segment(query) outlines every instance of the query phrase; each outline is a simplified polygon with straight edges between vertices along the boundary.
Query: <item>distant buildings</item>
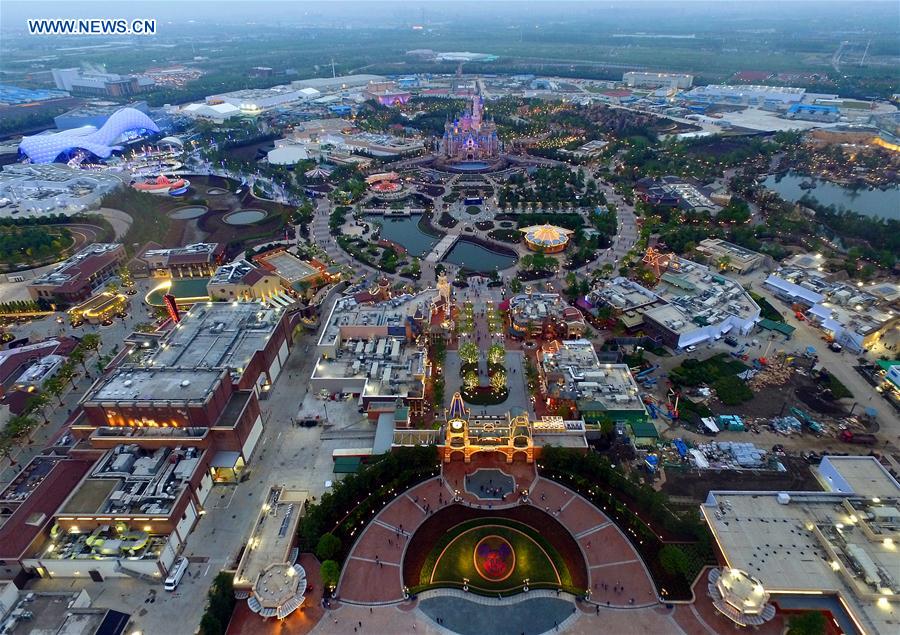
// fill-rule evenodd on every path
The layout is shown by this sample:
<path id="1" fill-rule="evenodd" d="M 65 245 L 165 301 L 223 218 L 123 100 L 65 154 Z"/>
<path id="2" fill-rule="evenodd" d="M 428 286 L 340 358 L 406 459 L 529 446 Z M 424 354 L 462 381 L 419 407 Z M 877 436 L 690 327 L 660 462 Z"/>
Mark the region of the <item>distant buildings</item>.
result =
<path id="1" fill-rule="evenodd" d="M 370 82 L 363 93 L 367 98 L 374 99 L 380 104 L 386 106 L 393 106 L 397 104 L 405 104 L 411 97 L 411 93 L 398 87 L 397 83 L 392 81 L 383 81 L 381 82 Z"/>
<path id="2" fill-rule="evenodd" d="M 728 103 L 737 105 L 754 106 L 786 107 L 802 101 L 806 92 L 805 88 L 750 85 L 709 85 L 696 87 L 682 96 L 691 101 L 711 103 Z M 837 96 L 832 94 L 831 99 Z"/>
<path id="3" fill-rule="evenodd" d="M 0 107 L 26 106 L 33 105 L 43 102 L 49 102 L 67 99 L 69 96 L 66 91 L 23 88 L 8 84 L 0 84 Z"/>
<path id="4" fill-rule="evenodd" d="M 108 97 L 126 97 L 153 89 L 155 85 L 152 79 L 147 77 L 90 71 L 84 71 L 79 68 L 68 68 L 64 69 L 53 69 L 52 74 L 56 87 L 74 94 Z"/>
<path id="5" fill-rule="evenodd" d="M 677 207 L 689 211 L 709 213 L 713 215 L 718 212 L 721 206 L 713 200 L 713 193 L 704 191 L 704 189 L 679 177 L 671 176 L 665 176 L 657 179 L 650 177 L 641 178 L 635 185 L 635 191 L 641 200 L 651 205 L 663 207 Z"/>
<path id="6" fill-rule="evenodd" d="M 53 270 L 34 279 L 27 284 L 29 293 L 33 300 L 42 299 L 58 305 L 68 305 L 85 300 L 97 289 L 118 272 L 125 259 L 125 250 L 121 244 L 95 243 L 80 251 L 55 267 Z"/>
<path id="7" fill-rule="evenodd" d="M 838 281 L 830 281 L 821 273 L 814 269 L 802 269 L 794 267 L 781 267 L 764 281 L 764 286 L 778 298 L 805 312 L 809 322 L 823 331 L 827 338 L 858 354 L 877 344 L 888 331 L 900 324 L 900 314 L 890 306 L 890 299 L 895 291 L 892 286 L 878 285 L 868 290 Z"/>
<path id="8" fill-rule="evenodd" d="M 640 72 L 627 72 L 623 74 L 623 82 L 630 88 L 653 88 L 668 87 L 682 89 L 689 89 L 692 85 L 694 75 L 686 74 L 660 73 Z"/>
<path id="9" fill-rule="evenodd" d="M 97 171 L 85 171 L 62 164 L 29 164 L 16 163 L 4 166 L 0 172 L 0 216 L 8 216 L 14 213 L 20 217 L 37 217 L 53 214 L 70 215 L 97 206 L 104 195 L 122 186 L 121 180 L 115 176 Z"/>

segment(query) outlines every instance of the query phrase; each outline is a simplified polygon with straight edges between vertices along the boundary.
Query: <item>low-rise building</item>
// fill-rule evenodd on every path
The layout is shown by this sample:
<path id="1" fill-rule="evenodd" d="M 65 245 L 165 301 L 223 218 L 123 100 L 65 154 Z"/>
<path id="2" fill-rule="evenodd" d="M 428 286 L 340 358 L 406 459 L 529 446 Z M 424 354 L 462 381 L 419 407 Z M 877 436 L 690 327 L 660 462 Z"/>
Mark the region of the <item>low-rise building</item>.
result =
<path id="1" fill-rule="evenodd" d="M 214 301 L 255 300 L 265 300 L 282 293 L 282 287 L 279 277 L 245 260 L 238 260 L 220 266 L 208 282 L 207 289 L 210 299 Z"/>
<path id="2" fill-rule="evenodd" d="M 29 282 L 27 288 L 33 300 L 45 300 L 51 303 L 66 306 L 85 300 L 117 273 L 125 259 L 125 250 L 121 244 L 109 243 L 94 243 L 84 248 L 57 266 L 53 270 L 38 277 Z"/>
<path id="3" fill-rule="evenodd" d="M 698 242 L 697 251 L 707 256 L 712 264 L 741 274 L 745 274 L 758 268 L 765 260 L 764 255 L 718 238 L 708 238 Z"/>
<path id="4" fill-rule="evenodd" d="M 623 74 L 623 81 L 629 88 L 655 88 L 666 87 L 682 89 L 687 89 L 691 87 L 694 77 L 689 74 L 665 73 L 639 72 L 627 72 Z"/>
<path id="5" fill-rule="evenodd" d="M 610 280 L 604 280 L 588 294 L 588 300 L 594 307 L 608 307 L 612 313 L 625 327 L 629 331 L 635 331 L 640 329 L 644 323 L 643 315 L 648 310 L 662 306 L 666 303 L 654 293 L 636 282 L 623 277 L 617 277 Z"/>
<path id="6" fill-rule="evenodd" d="M 664 207 L 678 207 L 687 211 L 698 212 L 705 212 L 715 215 L 722 207 L 712 200 L 712 193 L 697 185 L 675 176 L 665 176 L 657 179 L 646 177 L 638 181 L 635 186 L 635 190 L 640 199 L 649 204 Z"/>
<path id="7" fill-rule="evenodd" d="M 179 247 L 163 248 L 153 245 L 145 249 L 130 263 L 135 275 L 147 275 L 155 277 L 203 277 L 212 276 L 225 257 L 225 245 L 218 243 L 195 243 Z"/>
<path id="8" fill-rule="evenodd" d="M 586 329 L 586 324 L 580 311 L 568 305 L 558 293 L 536 293 L 526 292 L 512 297 L 500 305 L 501 310 L 505 309 L 509 311 L 510 323 L 509 334 L 514 337 L 525 338 L 535 336 L 542 336 L 548 339 L 562 338 L 567 339 L 576 339 L 582 336 Z"/>
<path id="9" fill-rule="evenodd" d="M 356 396 L 365 409 L 372 403 L 395 402 L 402 399 L 413 417 L 421 415 L 424 405 L 424 381 L 429 371 L 424 345 L 419 343 L 419 336 L 424 335 L 429 325 L 432 305 L 436 294 L 434 290 L 427 290 L 415 295 L 406 295 L 379 301 L 360 301 L 356 296 L 346 296 L 336 302 L 324 325 L 318 345 L 319 360 L 310 378 L 310 390 L 330 394 L 346 394 Z"/>
<path id="10" fill-rule="evenodd" d="M 123 294 L 104 291 L 73 307 L 67 311 L 70 321 L 75 326 L 86 322 L 90 324 L 99 324 L 112 319 L 117 315 L 124 313 L 127 309 L 129 304 L 128 297 Z"/>
<path id="11" fill-rule="evenodd" d="M 278 248 L 253 256 L 253 262 L 264 270 L 276 275 L 284 288 L 293 294 L 303 294 L 322 285 L 338 281 L 341 277 L 338 268 L 330 268 L 321 262 L 315 259 L 304 260 L 295 256 L 283 248 Z"/>
<path id="12" fill-rule="evenodd" d="M 88 171 L 54 163 L 40 164 L 15 163 L 3 166 L 0 172 L 0 216 L 39 217 L 54 214 L 72 215 L 98 206 L 103 196 L 123 186 L 122 181 L 114 175 L 96 171 Z"/>
<path id="13" fill-rule="evenodd" d="M 31 343 L 15 348 L 0 350 L 0 396 L 8 391 L 17 389 L 34 390 L 40 387 L 42 383 L 54 375 L 58 368 L 57 364 L 41 364 L 45 360 L 66 359 L 68 355 L 77 345 L 77 340 L 69 337 L 57 337 Z M 32 373 L 30 369 L 36 365 L 40 365 Z"/>
<path id="14" fill-rule="evenodd" d="M 843 633 L 890 633 L 895 631 L 895 617 L 900 597 L 897 562 L 898 520 L 900 516 L 900 486 L 875 457 L 843 457 L 827 456 L 819 465 L 817 475 L 825 491 L 711 491 L 700 510 L 710 528 L 725 566 L 750 575 L 775 602 L 792 609 L 828 611 Z"/>
<path id="15" fill-rule="evenodd" d="M 586 423 L 596 423 L 607 420 L 632 424 L 646 422 L 648 417 L 646 408 L 640 396 L 638 387 L 628 366 L 624 364 L 601 363 L 592 344 L 588 339 L 554 341 L 541 350 L 539 374 L 548 407 L 569 404 L 573 405 Z"/>
<path id="16" fill-rule="evenodd" d="M 661 274 L 658 286 L 654 289 L 654 293 L 667 303 L 644 312 L 644 328 L 667 346 L 674 349 L 681 349 L 717 338 L 730 332 L 748 334 L 760 318 L 760 308 L 740 284 L 700 264 L 673 255 L 669 260 L 668 269 Z"/>

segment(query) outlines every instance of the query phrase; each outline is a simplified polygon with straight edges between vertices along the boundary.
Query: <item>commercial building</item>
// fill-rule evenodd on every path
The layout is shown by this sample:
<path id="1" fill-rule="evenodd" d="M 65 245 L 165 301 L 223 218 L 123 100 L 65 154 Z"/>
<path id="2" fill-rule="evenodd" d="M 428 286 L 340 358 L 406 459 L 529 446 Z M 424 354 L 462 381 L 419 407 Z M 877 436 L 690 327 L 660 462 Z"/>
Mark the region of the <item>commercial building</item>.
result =
<path id="1" fill-rule="evenodd" d="M 372 404 L 393 403 L 400 399 L 409 407 L 411 416 L 419 416 L 423 410 L 424 381 L 429 371 L 425 350 L 417 341 L 428 327 L 433 303 L 436 295 L 434 290 L 427 290 L 415 295 L 405 295 L 374 302 L 369 299 L 363 301 L 353 296 L 345 296 L 335 303 L 325 323 L 318 345 L 319 360 L 310 378 L 310 389 L 322 393 L 355 395 L 363 408 L 368 408 Z"/>
<path id="2" fill-rule="evenodd" d="M 628 366 L 624 364 L 601 363 L 592 344 L 588 339 L 556 341 L 545 345 L 540 354 L 539 373 L 544 394 L 550 407 L 566 404 L 572 404 L 586 423 L 596 423 L 607 419 L 617 423 L 639 424 L 647 421 L 648 413 L 639 393 L 638 387 Z"/>
<path id="3" fill-rule="evenodd" d="M 610 280 L 604 280 L 587 295 L 588 302 L 597 307 L 608 307 L 616 318 L 630 331 L 639 329 L 644 323 L 643 315 L 645 311 L 661 306 L 666 303 L 654 293 L 635 282 L 623 277 L 617 277 Z"/>
<path id="4" fill-rule="evenodd" d="M 255 266 L 246 260 L 239 260 L 219 266 L 207 284 L 207 289 L 210 299 L 214 301 L 255 300 L 266 300 L 282 292 L 281 282 L 277 276 L 260 267 Z"/>
<path id="5" fill-rule="evenodd" d="M 829 612 L 843 633 L 895 633 L 900 587 L 898 580 L 897 522 L 900 517 L 900 486 L 875 457 L 827 457 L 823 458 L 816 473 L 825 491 L 810 492 L 711 491 L 700 510 L 709 527 L 727 568 L 740 571 L 755 579 L 774 603 L 793 610 L 821 610 Z"/>
<path id="6" fill-rule="evenodd" d="M 744 289 L 737 283 L 703 265 L 671 255 L 667 270 L 661 274 L 659 282 L 653 293 L 666 303 L 644 312 L 644 328 L 664 344 L 674 349 L 680 349 L 719 337 L 733 331 L 744 335 L 748 334 L 760 318 L 760 308 Z"/>
<path id="7" fill-rule="evenodd" d="M 153 243 L 141 252 L 129 265 L 135 275 L 147 275 L 155 277 L 170 277 L 174 278 L 189 277 L 207 277 L 213 275 L 225 257 L 225 245 L 218 243 L 195 243 L 180 247 L 162 248 Z"/>
<path id="8" fill-rule="evenodd" d="M 77 68 L 53 69 L 52 74 L 56 87 L 74 94 L 110 97 L 126 97 L 153 89 L 155 85 L 152 79 L 147 77 L 92 71 L 85 71 Z"/>
<path id="9" fill-rule="evenodd" d="M 253 256 L 253 262 L 264 270 L 277 276 L 282 286 L 291 293 L 302 294 L 321 285 L 334 282 L 340 279 L 340 272 L 335 268 L 330 268 L 316 259 L 304 260 L 297 257 L 282 248 L 279 248 Z"/>
<path id="10" fill-rule="evenodd" d="M 105 608 L 94 608 L 87 590 L 46 592 L 21 590 L 13 582 L 0 582 L 0 631 L 6 635 L 23 635 L 27 633 L 35 633 L 61 635 L 122 635 L 130 631 L 131 614 Z"/>
<path id="11" fill-rule="evenodd" d="M 19 347 L 0 350 L 0 396 L 12 390 L 24 390 L 31 391 L 39 389 L 42 383 L 54 375 L 59 366 L 58 360 L 65 360 L 78 343 L 73 337 L 58 337 L 30 343 Z"/>
<path id="12" fill-rule="evenodd" d="M 121 180 L 110 174 L 94 171 L 89 172 L 61 164 L 27 164 L 17 163 L 4 166 L 0 174 L 0 217 L 39 217 L 52 214 L 70 215 L 98 206 L 103 196 L 122 186 Z"/>
<path id="13" fill-rule="evenodd" d="M 683 95 L 687 100 L 710 103 L 728 103 L 737 105 L 780 107 L 786 108 L 791 105 L 802 101 L 806 92 L 804 88 L 750 85 L 711 85 L 696 87 Z"/>
<path id="14" fill-rule="evenodd" d="M 309 494 L 304 490 L 291 490 L 281 486 L 272 486 L 264 500 L 246 543 L 250 547 L 244 550 L 234 575 L 233 585 L 237 599 L 247 599 L 248 607 L 263 618 L 277 617 L 280 621 L 302 606 L 308 585 L 305 571 L 301 565 L 295 564 L 296 556 L 292 554 L 298 524 L 304 513 Z"/>
<path id="15" fill-rule="evenodd" d="M 246 89 L 210 96 L 206 100 L 207 105 L 228 104 L 240 109 L 244 113 L 252 114 L 301 101 L 305 101 L 313 97 L 309 93 L 286 85 L 262 89 Z"/>
<path id="16" fill-rule="evenodd" d="M 117 273 L 125 259 L 125 250 L 121 244 L 109 243 L 95 243 L 84 248 L 57 266 L 53 270 L 30 281 L 27 286 L 30 296 L 35 300 L 42 299 L 56 304 L 68 306 L 85 300 Z"/>
<path id="17" fill-rule="evenodd" d="M 8 84 L 0 84 L 0 107 L 5 107 L 34 105 L 43 102 L 50 102 L 69 98 L 68 92 L 57 90 L 35 89 L 23 88 Z"/>
<path id="18" fill-rule="evenodd" d="M 586 324 L 580 311 L 568 305 L 559 294 L 526 292 L 512 297 L 499 305 L 501 310 L 508 310 L 510 318 L 509 334 L 514 337 L 525 338 L 535 336 L 541 336 L 548 340 L 557 338 L 568 339 L 579 339 L 586 331 Z"/>
<path id="19" fill-rule="evenodd" d="M 682 89 L 687 89 L 691 87 L 694 77 L 689 74 L 659 73 L 643 72 L 627 72 L 623 74 L 623 82 L 630 88 L 655 88 L 666 87 Z"/>
<path id="20" fill-rule="evenodd" d="M 122 444 L 114 447 L 103 454 L 81 481 L 76 484 L 54 515 L 52 530 L 38 537 L 29 547 L 30 555 L 21 562 L 25 568 L 40 571 L 43 577 L 85 577 L 98 578 L 134 576 L 162 580 L 197 521 L 204 503 L 212 488 L 208 453 L 197 447 L 144 449 L 136 444 Z"/>
<path id="21" fill-rule="evenodd" d="M 794 119 L 810 121 L 831 122 L 835 122 L 839 120 L 841 114 L 839 108 L 835 106 L 826 106 L 810 104 L 794 104 L 789 107 L 785 116 L 789 119 Z"/>
<path id="22" fill-rule="evenodd" d="M 230 103 L 218 103 L 214 104 L 194 103 L 170 110 L 175 114 L 186 116 L 195 119 L 202 119 L 211 121 L 215 123 L 221 123 L 233 117 L 240 116 L 243 114 L 240 108 Z"/>
<path id="23" fill-rule="evenodd" d="M 749 273 L 759 267 L 766 260 L 764 255 L 718 238 L 708 238 L 698 242 L 697 251 L 707 256 L 712 264 L 741 274 Z"/>

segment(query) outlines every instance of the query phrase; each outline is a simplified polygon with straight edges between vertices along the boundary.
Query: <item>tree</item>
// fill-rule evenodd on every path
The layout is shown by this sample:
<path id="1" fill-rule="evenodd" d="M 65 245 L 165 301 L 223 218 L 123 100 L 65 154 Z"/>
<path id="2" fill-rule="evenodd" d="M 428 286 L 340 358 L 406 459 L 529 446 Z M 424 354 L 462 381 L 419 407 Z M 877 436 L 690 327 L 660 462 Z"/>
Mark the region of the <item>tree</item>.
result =
<path id="1" fill-rule="evenodd" d="M 679 575 L 683 577 L 687 575 L 690 571 L 690 564 L 688 556 L 680 547 L 672 545 L 665 545 L 660 551 L 658 556 L 660 564 L 665 571 L 671 575 Z"/>
<path id="2" fill-rule="evenodd" d="M 507 375 L 505 370 L 499 370 L 491 375 L 491 386 L 494 391 L 499 393 L 507 389 Z"/>
<path id="3" fill-rule="evenodd" d="M 50 395 L 45 392 L 39 392 L 31 396 L 26 403 L 26 413 L 38 413 L 42 418 L 44 423 L 48 422 L 45 409 L 51 400 Z"/>
<path id="4" fill-rule="evenodd" d="M 60 405 L 62 404 L 61 395 L 64 389 L 63 381 L 58 377 L 54 376 L 46 380 L 43 385 L 43 389 L 45 393 L 58 399 Z"/>
<path id="5" fill-rule="evenodd" d="M 467 364 L 473 364 L 477 362 L 479 354 L 478 346 L 473 342 L 466 342 L 459 347 L 458 353 L 461 360 Z"/>
<path id="6" fill-rule="evenodd" d="M 823 635 L 826 631 L 826 620 L 824 614 L 819 611 L 810 611 L 800 614 L 791 616 L 788 625 L 787 635 Z"/>
<path id="7" fill-rule="evenodd" d="M 340 568 L 337 562 L 333 560 L 326 560 L 321 564 L 320 573 L 323 585 L 329 589 L 334 589 L 337 585 L 340 575 Z"/>
<path id="8" fill-rule="evenodd" d="M 77 347 L 69 354 L 69 361 L 80 364 L 82 369 L 86 371 L 85 360 L 85 352 L 83 348 Z"/>
<path id="9" fill-rule="evenodd" d="M 488 360 L 490 364 L 495 365 L 502 364 L 505 360 L 505 353 L 506 355 L 505 347 L 501 344 L 497 343 L 490 346 L 488 350 Z"/>
<path id="10" fill-rule="evenodd" d="M 720 270 L 726 270 L 731 263 L 731 260 L 730 256 L 726 255 L 722 255 L 717 261 L 717 265 Z"/>
<path id="11" fill-rule="evenodd" d="M 81 348 L 92 351 L 96 351 L 100 348 L 102 341 L 100 336 L 95 333 L 88 333 L 81 338 L 80 345 Z"/>
<path id="12" fill-rule="evenodd" d="M 206 610 L 201 619 L 200 628 L 202 635 L 224 635 L 234 610 L 235 602 L 233 583 L 233 574 L 222 570 L 215 578 L 208 594 Z"/>
<path id="13" fill-rule="evenodd" d="M 478 374 L 473 370 L 469 370 L 471 371 L 466 372 L 464 377 L 463 382 L 465 389 L 471 391 L 478 387 L 479 383 Z"/>
<path id="14" fill-rule="evenodd" d="M 322 561 L 327 561 L 333 559 L 338 553 L 341 547 L 341 540 L 331 533 L 326 533 L 321 536 L 318 542 L 316 549 L 316 556 Z"/>

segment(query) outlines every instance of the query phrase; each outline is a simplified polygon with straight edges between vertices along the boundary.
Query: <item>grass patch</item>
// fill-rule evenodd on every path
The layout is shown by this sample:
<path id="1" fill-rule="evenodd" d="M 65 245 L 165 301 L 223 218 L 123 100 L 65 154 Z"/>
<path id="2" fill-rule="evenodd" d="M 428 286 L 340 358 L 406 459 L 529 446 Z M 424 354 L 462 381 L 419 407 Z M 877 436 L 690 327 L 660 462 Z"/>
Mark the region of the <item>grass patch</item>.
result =
<path id="1" fill-rule="evenodd" d="M 784 318 L 780 312 L 762 296 L 751 291 L 748 293 L 754 301 L 760 306 L 761 312 L 761 317 L 767 319 L 777 322 L 785 322 Z"/>
<path id="2" fill-rule="evenodd" d="M 713 384 L 719 379 L 725 377 L 733 377 L 747 369 L 744 364 L 725 353 L 720 353 L 705 360 L 687 359 L 679 366 L 670 372 L 670 377 L 674 383 L 684 386 L 695 386 L 703 384 Z"/>
<path id="3" fill-rule="evenodd" d="M 825 385 L 831 392 L 834 398 L 834 399 L 853 398 L 853 393 L 841 382 L 832 374 L 829 374 Z"/>
<path id="4" fill-rule="evenodd" d="M 133 221 L 122 241 L 128 254 L 133 256 L 136 249 L 149 241 L 154 241 L 165 245 L 171 225 L 171 220 L 168 215 L 168 211 L 185 203 L 174 199 L 170 202 L 165 198 L 155 195 L 136 191 L 130 187 L 123 187 L 107 195 L 102 199 L 101 206 L 124 211 L 131 216 Z"/>
<path id="5" fill-rule="evenodd" d="M 724 376 L 716 380 L 712 385 L 720 401 L 726 405 L 737 405 L 753 399 L 753 393 L 749 388 L 744 381 L 734 376 Z"/>
<path id="6" fill-rule="evenodd" d="M 473 205 L 470 205 L 465 207 L 465 212 L 473 216 L 478 214 L 482 211 L 481 210 L 478 206 Z"/>
<path id="7" fill-rule="evenodd" d="M 461 587 L 463 578 L 468 578 L 470 589 L 476 592 L 494 593 L 521 589 L 523 579 L 528 578 L 532 587 L 557 588 L 573 586 L 571 574 L 563 558 L 537 531 L 519 522 L 500 518 L 470 520 L 462 523 L 447 533 L 436 543 L 423 564 L 420 583 L 424 587 L 435 587 L 446 586 Z M 480 540 L 488 536 L 499 536 L 506 540 L 512 548 L 515 555 L 514 565 L 511 558 L 504 562 L 511 569 L 496 577 L 508 574 L 504 580 L 493 580 L 482 576 L 475 564 L 476 557 L 475 548 Z"/>

